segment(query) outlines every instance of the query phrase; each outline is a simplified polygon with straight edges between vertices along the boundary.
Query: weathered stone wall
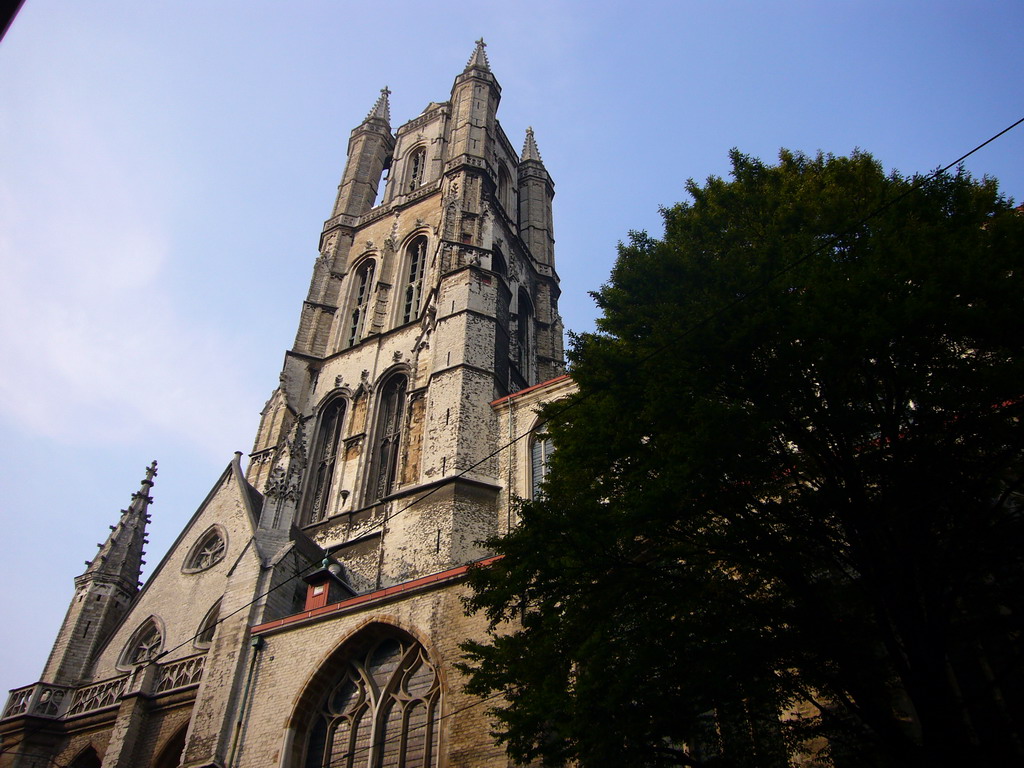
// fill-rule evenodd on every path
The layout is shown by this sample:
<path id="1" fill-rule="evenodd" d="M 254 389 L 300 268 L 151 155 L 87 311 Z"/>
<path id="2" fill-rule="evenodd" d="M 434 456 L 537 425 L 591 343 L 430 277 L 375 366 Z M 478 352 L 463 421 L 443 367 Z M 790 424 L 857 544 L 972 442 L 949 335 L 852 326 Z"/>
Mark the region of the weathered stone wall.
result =
<path id="1" fill-rule="evenodd" d="M 510 765 L 502 749 L 487 735 L 491 724 L 485 712 L 489 705 L 462 692 L 463 678 L 453 665 L 462 656 L 458 646 L 469 637 L 481 637 L 487 627 L 483 618 L 463 616 L 460 599 L 465 593 L 462 585 L 454 584 L 362 610 L 356 609 L 332 618 L 266 634 L 245 721 L 247 736 L 238 757 L 238 768 L 266 768 L 270 766 L 297 767 L 304 745 L 303 724 L 312 714 L 308 701 L 302 710 L 303 694 L 313 677 L 337 649 L 362 629 L 376 623 L 394 626 L 412 635 L 425 647 L 443 682 L 440 718 L 442 768 L 496 768 Z"/>
<path id="2" fill-rule="evenodd" d="M 529 389 L 494 401 L 491 405 L 496 415 L 498 424 L 497 428 L 503 447 L 498 456 L 498 475 L 501 481 L 501 488 L 496 503 L 499 510 L 499 531 L 504 534 L 519 521 L 516 514 L 516 500 L 530 498 L 532 485 L 530 447 L 536 428 L 542 423 L 537 413 L 543 405 L 565 398 L 576 390 L 576 385 L 569 376 L 564 375 Z"/>
<path id="3" fill-rule="evenodd" d="M 397 627 L 422 642 L 442 677 L 440 767 L 506 766 L 508 761 L 490 737 L 485 705 L 464 695 L 456 664 L 460 643 L 485 634 L 486 621 L 463 614 L 460 581 L 403 589 L 401 585 L 477 560 L 488 554 L 479 542 L 513 525 L 514 498 L 529 490 L 529 440 L 523 440 L 489 458 L 516 431 L 532 425 L 530 413 L 541 400 L 564 395 L 564 384 L 530 390 L 508 401 L 495 399 L 561 370 L 561 328 L 551 247 L 550 194 L 538 160 L 529 161 L 539 184 L 523 187 L 518 154 L 495 118 L 501 92 L 480 46 L 466 70 L 456 78 L 449 101 L 433 104 L 391 136 L 386 93 L 350 138 L 349 158 L 333 213 L 322 233 L 293 349 L 287 353 L 278 385 L 262 412 L 247 477 L 266 499 L 251 493 L 236 463 L 226 472 L 153 574 L 95 661 L 90 679 L 101 680 L 127 673 L 121 654 L 140 625 L 153 615 L 163 630 L 164 663 L 206 652 L 202 682 L 182 695 L 153 697 L 153 664 L 134 673 L 117 710 L 54 724 L 50 749 L 70 762 L 90 742 L 116 766 L 149 765 L 188 721 L 185 768 L 226 764 L 232 760 L 238 714 L 245 711 L 234 766 L 291 766 L 301 753 L 311 705 L 302 693 L 333 652 L 362 628 L 380 624 Z M 249 627 L 291 614 L 304 590 L 301 576 L 323 556 L 323 549 L 344 566 L 343 576 L 359 595 L 394 587 L 397 595 L 348 608 L 318 621 L 303 620 L 260 634 L 267 646 L 255 649 Z M 380 499 L 374 476 L 382 389 L 396 373 L 409 377 L 396 481 Z M 306 503 L 323 407 L 344 399 L 345 419 L 328 501 L 315 522 Z M 214 524 L 226 536 L 226 555 L 209 568 L 188 573 L 184 561 Z M 405 292 L 409 283 L 410 245 L 423 235 L 428 240 L 417 316 L 406 321 Z M 376 265 L 361 308 L 362 334 L 352 343 L 351 332 L 360 267 L 370 258 Z M 218 598 L 223 618 L 207 651 L 191 640 Z M 410 184 L 411 157 L 425 150 L 422 179 Z M 521 356 L 517 333 L 527 322 L 530 348 Z M 390 163 L 387 189 L 377 187 L 383 168 Z M 519 311 L 520 296 L 528 297 L 534 314 Z M 525 201 L 530 210 L 527 233 L 520 215 Z M 530 253 L 529 242 L 540 243 L 545 253 Z"/>

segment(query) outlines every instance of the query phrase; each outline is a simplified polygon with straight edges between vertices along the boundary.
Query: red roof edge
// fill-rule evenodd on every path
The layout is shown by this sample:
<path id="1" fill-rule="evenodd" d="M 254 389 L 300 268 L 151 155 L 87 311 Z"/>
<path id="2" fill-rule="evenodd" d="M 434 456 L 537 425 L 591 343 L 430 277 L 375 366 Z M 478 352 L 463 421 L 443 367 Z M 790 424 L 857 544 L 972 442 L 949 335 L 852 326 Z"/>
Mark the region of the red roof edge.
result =
<path id="1" fill-rule="evenodd" d="M 252 633 L 258 634 L 288 626 L 326 615 L 341 612 L 360 605 L 388 600 L 398 595 L 444 583 L 463 577 L 470 568 L 486 566 L 500 559 L 502 556 L 492 556 L 472 563 L 443 571 L 369 593 L 317 608 L 300 612 L 283 618 L 257 625 L 252 628 Z"/>
<path id="2" fill-rule="evenodd" d="M 564 379 L 570 378 L 570 374 L 563 374 L 561 375 L 519 391 L 502 397 L 495 400 L 490 403 L 493 406 L 528 393 L 539 388 L 547 386 Z"/>

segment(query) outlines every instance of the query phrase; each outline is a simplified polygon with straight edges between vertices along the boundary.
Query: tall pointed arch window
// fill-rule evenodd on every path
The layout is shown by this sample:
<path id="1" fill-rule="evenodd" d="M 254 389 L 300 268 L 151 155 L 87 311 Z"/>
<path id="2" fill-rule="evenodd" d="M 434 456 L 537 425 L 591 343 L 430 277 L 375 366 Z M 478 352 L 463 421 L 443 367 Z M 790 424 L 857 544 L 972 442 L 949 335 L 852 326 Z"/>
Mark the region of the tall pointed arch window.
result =
<path id="1" fill-rule="evenodd" d="M 533 355 L 533 306 L 525 290 L 520 290 L 517 303 L 518 310 L 517 314 L 516 331 L 517 353 L 517 365 L 521 375 L 528 385 L 532 383 L 531 363 Z"/>
<path id="2" fill-rule="evenodd" d="M 168 739 L 158 754 L 156 759 L 153 764 L 153 768 L 176 768 L 180 765 L 186 743 L 187 723 Z"/>
<path id="3" fill-rule="evenodd" d="M 198 648 L 208 648 L 211 644 L 219 621 L 221 604 L 221 600 L 218 599 L 204 617 L 194 638 L 193 644 Z"/>
<path id="4" fill-rule="evenodd" d="M 382 498 L 392 491 L 396 481 L 404 420 L 407 385 L 407 377 L 402 374 L 396 374 L 386 381 L 381 390 L 379 405 L 375 446 L 373 483 L 371 493 L 373 500 Z"/>
<path id="5" fill-rule="evenodd" d="M 154 616 L 150 616 L 134 632 L 123 650 L 117 665 L 123 668 L 127 668 L 154 660 L 162 649 L 164 640 L 161 624 Z"/>
<path id="6" fill-rule="evenodd" d="M 331 682 L 309 728 L 303 768 L 434 768 L 438 763 L 438 713 L 440 698 L 440 680 L 423 647 L 407 637 L 386 637 L 371 645 L 364 645 L 351 655 L 339 674 Z"/>
<path id="7" fill-rule="evenodd" d="M 492 265 L 492 271 L 503 277 L 506 277 L 508 271 L 506 262 L 502 252 L 499 248 L 495 247 L 492 253 L 491 263 Z"/>
<path id="8" fill-rule="evenodd" d="M 101 768 L 101 761 L 94 747 L 90 744 L 76 756 L 68 768 Z"/>
<path id="9" fill-rule="evenodd" d="M 506 214 L 510 216 L 514 213 L 512 209 L 511 198 L 511 186 L 509 174 L 505 167 L 504 163 L 501 163 L 498 168 L 498 199 Z"/>
<path id="10" fill-rule="evenodd" d="M 542 485 L 547 476 L 549 460 L 553 450 L 552 442 L 545 433 L 535 434 L 530 444 L 530 491 L 532 499 L 539 499 L 543 494 Z"/>
<path id="11" fill-rule="evenodd" d="M 325 518 L 330 513 L 333 485 L 341 449 L 346 402 L 343 398 L 337 397 L 322 410 L 312 462 L 313 472 L 307 503 L 307 519 L 309 523 L 315 523 Z"/>
<path id="12" fill-rule="evenodd" d="M 406 250 L 406 267 L 403 315 L 403 323 L 409 322 L 417 317 L 419 313 L 427 251 L 427 237 L 419 236 L 410 242 Z"/>
<path id="13" fill-rule="evenodd" d="M 425 180 L 426 152 L 425 147 L 419 147 L 412 152 L 409 158 L 409 165 L 407 187 L 407 191 L 411 192 L 422 186 Z"/>
<path id="14" fill-rule="evenodd" d="M 352 346 L 361 340 L 364 334 L 367 315 L 369 311 L 370 297 L 374 273 L 375 263 L 372 259 L 367 259 L 357 270 L 354 276 L 346 346 Z"/>

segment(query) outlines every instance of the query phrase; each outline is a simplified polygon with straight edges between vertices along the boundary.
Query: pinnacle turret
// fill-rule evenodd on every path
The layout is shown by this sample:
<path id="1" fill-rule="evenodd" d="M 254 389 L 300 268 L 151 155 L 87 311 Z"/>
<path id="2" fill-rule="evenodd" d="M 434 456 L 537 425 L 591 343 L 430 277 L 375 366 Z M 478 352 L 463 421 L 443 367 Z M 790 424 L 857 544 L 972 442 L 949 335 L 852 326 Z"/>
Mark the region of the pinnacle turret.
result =
<path id="1" fill-rule="evenodd" d="M 534 132 L 532 127 L 528 127 L 526 133 L 525 139 L 521 156 L 521 161 L 533 160 L 539 162 L 543 162 L 536 143 Z"/>
<path id="2" fill-rule="evenodd" d="M 485 49 L 487 45 L 482 38 L 476 41 L 476 46 L 468 61 L 464 71 L 468 71 L 472 69 L 481 69 L 490 73 L 490 68 Z"/>
<path id="3" fill-rule="evenodd" d="M 157 473 L 157 462 L 153 461 L 147 469 L 139 491 L 133 494 L 129 507 L 121 512 L 121 516 L 104 543 L 99 545 L 99 551 L 93 561 L 87 561 L 87 569 L 76 581 L 96 579 L 120 581 L 127 592 L 137 591 L 143 561 L 146 525 L 149 520 L 148 507 L 153 500 L 149 493 L 154 483 L 153 479 Z"/>
<path id="4" fill-rule="evenodd" d="M 390 113 L 389 96 L 391 92 L 387 86 L 380 90 L 380 95 L 367 115 L 363 122 L 364 123 L 374 120 L 382 120 L 386 125 L 390 126 Z"/>
<path id="5" fill-rule="evenodd" d="M 148 519 L 148 507 L 152 500 L 149 494 L 157 471 L 155 460 L 147 469 L 139 491 L 132 495 L 131 503 L 114 526 L 93 560 L 86 563 L 87 567 L 84 573 L 75 578 L 75 593 L 41 679 L 59 685 L 79 685 L 96 658 L 104 640 L 123 617 L 139 591 L 141 568 L 144 563 L 145 530 Z"/>

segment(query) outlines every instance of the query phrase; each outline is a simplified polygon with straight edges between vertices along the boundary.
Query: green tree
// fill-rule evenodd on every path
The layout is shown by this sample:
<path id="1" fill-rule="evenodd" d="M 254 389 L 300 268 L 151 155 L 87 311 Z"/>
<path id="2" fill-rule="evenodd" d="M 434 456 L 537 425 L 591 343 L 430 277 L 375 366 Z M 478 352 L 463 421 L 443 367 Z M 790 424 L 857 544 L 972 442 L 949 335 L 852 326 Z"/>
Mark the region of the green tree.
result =
<path id="1" fill-rule="evenodd" d="M 556 445 L 544 498 L 522 504 L 520 526 L 491 544 L 504 559 L 472 572 L 469 609 L 486 612 L 495 629 L 488 642 L 465 645 L 470 691 L 503 698 L 496 710 L 501 735 L 514 758 L 585 766 L 786 765 L 790 756 L 825 735 L 835 765 L 1021 764 L 1024 716 L 1020 636 L 1024 594 L 1021 504 L 1024 277 L 1024 219 L 990 179 L 974 180 L 965 171 L 910 178 L 886 173 L 869 154 L 811 157 L 784 151 L 774 167 L 734 151 L 731 177 L 686 186 L 692 201 L 666 209 L 663 239 L 634 232 L 596 300 L 602 312 L 597 332 L 573 337 L 570 359 L 579 394 L 546 408 L 547 428 Z"/>

